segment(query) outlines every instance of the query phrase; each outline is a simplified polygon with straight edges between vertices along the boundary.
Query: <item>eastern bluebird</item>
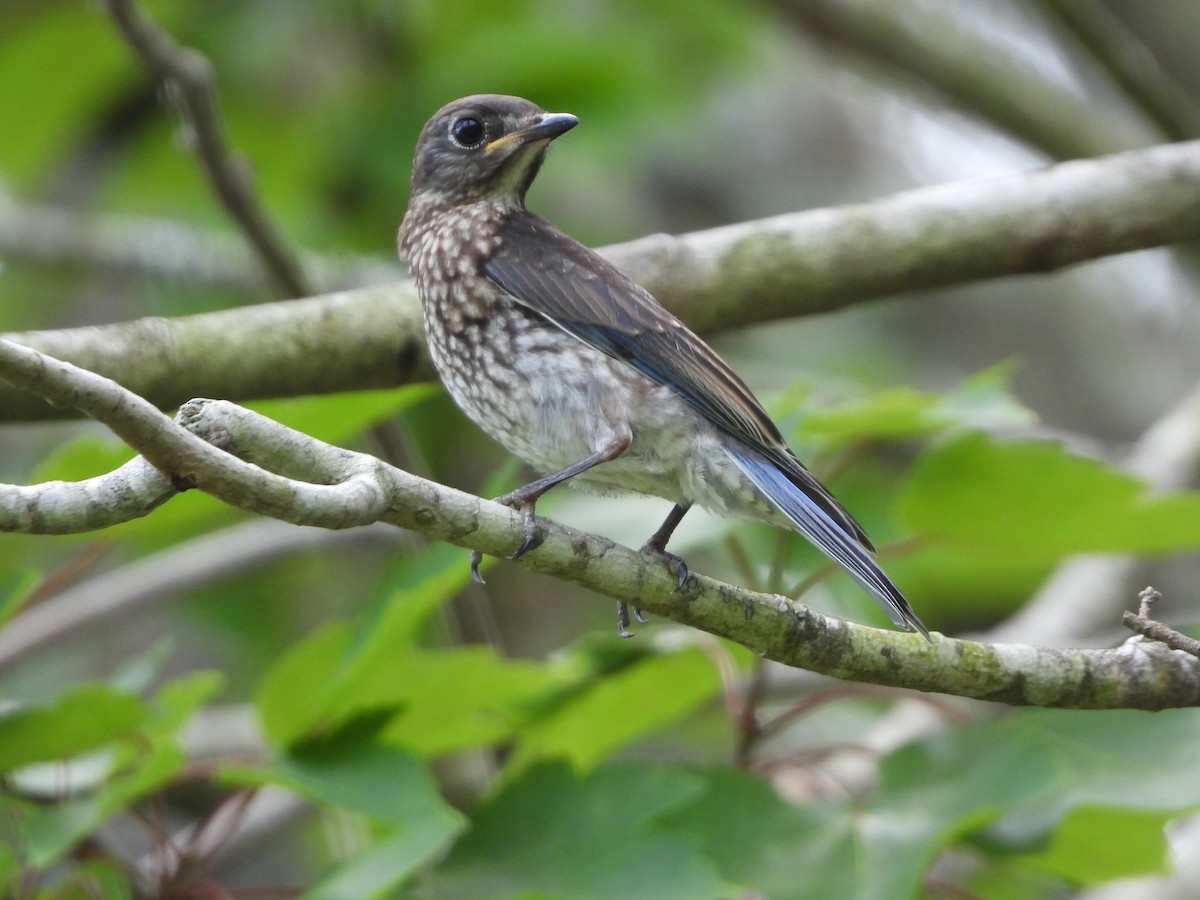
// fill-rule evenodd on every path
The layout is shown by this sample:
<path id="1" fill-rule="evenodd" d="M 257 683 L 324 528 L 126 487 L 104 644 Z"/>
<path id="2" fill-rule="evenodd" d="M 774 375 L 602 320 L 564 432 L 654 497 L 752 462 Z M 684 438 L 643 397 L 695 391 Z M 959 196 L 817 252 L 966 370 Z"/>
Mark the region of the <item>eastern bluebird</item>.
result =
<path id="1" fill-rule="evenodd" d="M 758 400 L 727 364 L 704 342 L 643 289 L 606 260 L 525 208 L 525 195 L 544 160 L 550 142 L 579 123 L 573 115 L 546 112 L 525 99 L 501 95 L 475 95 L 448 104 L 427 121 L 416 146 L 410 200 L 398 237 L 400 255 L 408 260 L 421 297 L 429 350 L 445 387 L 470 419 L 544 476 L 497 499 L 524 514 L 525 539 L 514 558 L 535 545 L 535 501 L 564 480 L 602 494 L 633 493 L 667 498 L 676 506 L 641 550 L 665 562 L 683 585 L 689 574 L 682 560 L 664 549 L 673 531 L 693 503 L 713 512 L 795 528 L 850 574 L 882 606 L 896 625 L 929 635 L 903 595 L 874 560 L 872 544 L 859 524 L 796 458 Z M 628 609 L 618 605 L 619 632 L 627 637 Z M 478 579 L 479 554 L 472 554 L 472 572 Z"/>

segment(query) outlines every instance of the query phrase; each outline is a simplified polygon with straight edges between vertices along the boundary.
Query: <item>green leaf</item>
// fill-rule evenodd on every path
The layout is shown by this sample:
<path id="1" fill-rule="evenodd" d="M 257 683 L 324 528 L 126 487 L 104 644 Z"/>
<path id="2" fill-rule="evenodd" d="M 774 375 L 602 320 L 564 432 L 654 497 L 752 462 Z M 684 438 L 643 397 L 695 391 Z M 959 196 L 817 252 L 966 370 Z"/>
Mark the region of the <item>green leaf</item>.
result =
<path id="1" fill-rule="evenodd" d="M 0 715 L 0 773 L 36 762 L 64 759 L 97 749 L 119 739 L 131 736 L 148 717 L 148 709 L 140 698 L 101 684 L 86 684 L 72 690 L 50 705 L 21 707 Z"/>
<path id="2" fill-rule="evenodd" d="M 731 769 L 714 769 L 706 773 L 705 791 L 667 819 L 671 824 L 701 837 L 705 853 L 717 863 L 723 876 L 772 900 L 799 898 L 854 897 L 857 872 L 851 819 L 836 805 L 814 802 L 799 806 L 785 801 L 769 784 L 742 771 Z"/>
<path id="3" fill-rule="evenodd" d="M 128 445 L 114 438 L 95 434 L 85 434 L 58 446 L 44 459 L 34 472 L 32 480 L 37 483 L 55 480 L 70 481 L 80 481 L 113 471 L 134 457 L 135 453 Z"/>
<path id="4" fill-rule="evenodd" d="M 939 401 L 937 397 L 906 386 L 902 386 L 878 391 L 850 403 L 811 410 L 804 415 L 803 426 L 805 432 L 841 442 L 868 438 L 896 438 L 924 434 L 949 424 L 949 419 L 938 414 Z"/>
<path id="5" fill-rule="evenodd" d="M 356 629 L 344 622 L 328 622 L 282 655 L 260 680 L 255 700 L 268 740 L 283 746 L 302 737 L 315 726 L 336 727 L 337 721 L 367 709 L 400 703 L 394 692 L 405 695 L 405 686 L 387 684 L 377 666 L 404 665 L 409 650 L 416 646 L 421 628 L 433 612 L 460 590 L 469 575 L 460 550 L 439 543 L 401 562 L 389 597 L 372 619 Z"/>
<path id="6" fill-rule="evenodd" d="M 1017 561 L 1049 561 L 1076 552 L 1166 553 L 1200 545 L 1200 492 L 1181 492 L 1166 496 L 1152 496 L 1138 479 L 1098 462 L 1071 454 L 1059 445 L 1048 442 L 1000 442 L 981 434 L 969 434 L 932 449 L 914 467 L 898 498 L 899 515 L 913 530 L 936 538 L 957 549 L 980 554 L 998 554 Z"/>
<path id="7" fill-rule="evenodd" d="M 326 715 L 322 698 L 342 661 L 351 636 L 350 624 L 341 620 L 333 620 L 315 630 L 279 657 L 259 681 L 255 697 L 255 704 L 266 739 L 277 746 L 285 746 L 299 739 Z"/>
<path id="8" fill-rule="evenodd" d="M 303 433 L 332 444 L 343 444 L 360 434 L 375 423 L 424 399 L 429 393 L 438 390 L 435 386 L 422 384 L 396 389 L 351 392 L 254 402 L 248 406 L 261 414 Z"/>
<path id="9" fill-rule="evenodd" d="M 29 862 L 35 867 L 46 867 L 55 862 L 109 818 L 167 783 L 187 761 L 185 755 L 173 742 L 157 742 L 148 754 L 138 760 L 128 774 L 112 779 L 96 794 L 48 806 L 28 804 L 24 816 L 25 832 Z"/>
<path id="10" fill-rule="evenodd" d="M 560 677 L 551 670 L 534 662 L 500 659 L 491 647 L 466 647 L 443 650 L 417 649 L 418 636 L 430 614 L 461 588 L 469 574 L 460 551 L 439 544 L 404 568 L 392 595 L 373 619 L 356 630 L 343 623 L 329 623 L 282 657 L 263 678 L 255 697 L 267 737 L 276 744 L 286 745 L 324 730 L 335 730 L 344 722 L 369 711 L 392 710 L 397 716 L 387 730 L 388 738 L 423 753 L 440 753 L 509 736 L 525 705 L 560 686 Z"/>
<path id="11" fill-rule="evenodd" d="M 363 898 L 380 896 L 402 884 L 443 850 L 457 833 L 458 828 L 451 829 L 444 823 L 430 822 L 381 838 L 337 868 L 302 895 L 303 900 L 359 900 Z"/>
<path id="12" fill-rule="evenodd" d="M 1165 824 L 1177 814 L 1172 810 L 1149 810 L 1082 806 L 1070 811 L 1054 832 L 1045 851 L 1026 858 L 1025 862 L 1034 869 L 1062 876 L 1078 884 L 1097 884 L 1114 879 L 1167 872 L 1169 868 L 1169 851 Z"/>
<path id="13" fill-rule="evenodd" d="M 660 729 L 694 710 L 720 690 L 720 680 L 711 660 L 696 648 L 680 652 L 645 657 L 615 673 L 602 675 L 547 715 L 522 729 L 518 748 L 508 762 L 508 770 L 519 770 L 536 760 L 561 757 L 582 771 L 595 766 L 616 750 L 651 731 Z"/>
<path id="14" fill-rule="evenodd" d="M 1009 388 L 1013 366 L 1002 364 L 977 373 L 965 379 L 952 390 L 941 394 L 921 391 L 908 386 L 888 387 L 841 405 L 807 409 L 802 414 L 802 432 L 839 443 L 913 437 L 951 429 L 978 429 L 1031 424 L 1037 418 L 1013 397 Z"/>
<path id="15" fill-rule="evenodd" d="M 1200 710 L 1174 710 L 1158 714 L 1124 711 L 1089 712 L 1050 710 L 1028 710 L 972 727 L 943 733 L 901 749 L 884 760 L 881 788 L 862 817 L 860 844 L 865 873 L 888 873 L 893 885 L 873 884 L 863 897 L 905 896 L 917 887 L 921 872 L 939 848 L 955 838 L 969 834 L 991 852 L 1041 855 L 1058 827 L 1074 809 L 1098 808 L 1177 814 L 1200 807 L 1200 773 L 1193 764 L 1193 749 L 1200 736 Z M 1114 864 L 1126 874 L 1159 872 L 1163 855 L 1152 845 L 1138 861 L 1127 854 Z M 1056 858 L 1066 866 L 1065 854 Z"/>
<path id="16" fill-rule="evenodd" d="M 197 710 L 218 693 L 225 681 L 223 673 L 211 671 L 197 671 L 168 681 L 159 688 L 153 700 L 153 715 L 146 730 L 148 734 L 161 737 L 175 735 L 188 721 Z"/>
<path id="17" fill-rule="evenodd" d="M 720 769 L 705 773 L 705 790 L 667 818 L 672 825 L 698 836 L 724 877 L 775 900 L 819 900 L 826 897 L 890 900 L 918 895 L 925 870 L 945 847 L 967 838 L 991 854 L 1022 861 L 1025 867 L 1087 881 L 1086 868 L 1091 865 L 1094 879 L 1160 872 L 1165 854 L 1161 827 L 1165 819 L 1200 807 L 1200 771 L 1189 761 L 1200 733 L 1200 710 L 1183 710 L 1159 714 L 1030 710 L 929 736 L 886 757 L 875 795 L 841 803 L 812 800 L 799 807 L 785 801 L 768 785 L 740 772 Z M 1095 858 L 1129 831 L 1129 842 L 1102 863 Z"/>
<path id="18" fill-rule="evenodd" d="M 320 804 L 356 813 L 384 828 L 384 836 L 340 866 L 306 894 L 305 898 L 352 898 L 374 896 L 403 882 L 444 850 L 465 826 L 465 819 L 443 801 L 422 760 L 405 751 L 368 740 L 352 728 L 283 755 L 265 769 L 225 769 L 223 778 L 241 783 L 281 785 Z"/>
<path id="19" fill-rule="evenodd" d="M 556 691 L 561 683 L 554 671 L 534 662 L 499 658 L 492 647 L 467 647 L 444 651 L 416 651 L 384 661 L 368 678 L 357 682 L 361 693 L 357 698 L 346 697 L 350 708 L 363 704 L 397 704 L 403 709 L 386 729 L 385 736 L 423 754 L 439 754 L 508 738 L 526 717 L 525 710 Z"/>
<path id="20" fill-rule="evenodd" d="M 937 411 L 939 415 L 951 421 L 957 429 L 990 430 L 1033 425 L 1037 420 L 1037 415 L 1014 396 L 1010 386 L 1017 367 L 1009 360 L 972 374 L 951 390 L 941 395 Z"/>
<path id="21" fill-rule="evenodd" d="M 664 818 L 699 795 L 705 787 L 702 778 L 680 770 L 632 763 L 600 768 L 586 775 L 576 775 L 566 764 L 532 767 L 486 802 L 473 816 L 472 827 L 417 893 L 423 897 L 505 898 L 527 896 L 596 900 L 694 900 L 729 896 L 734 892 L 701 852 L 696 840 L 663 823 Z"/>
<path id="22" fill-rule="evenodd" d="M 444 803 L 423 761 L 408 751 L 363 738 L 351 729 L 334 735 L 330 740 L 307 744 L 301 749 L 283 753 L 266 768 L 226 768 L 223 777 L 244 783 L 274 783 L 307 797 L 322 805 L 350 811 L 381 825 L 408 826 L 435 821 L 461 823 L 461 816 Z"/>
<path id="23" fill-rule="evenodd" d="M 510 735 L 525 706 L 559 686 L 555 674 L 533 662 L 500 659 L 490 647 L 467 647 L 439 652 L 397 647 L 390 656 L 369 654 L 376 664 L 364 667 L 348 650 L 352 634 L 346 623 L 331 623 L 284 656 L 261 682 L 256 701 L 266 736 L 274 743 L 287 746 L 319 730 L 334 729 L 354 717 L 370 711 L 392 710 L 396 717 L 387 730 L 387 737 L 421 753 L 438 753 L 497 740 Z"/>
<path id="24" fill-rule="evenodd" d="M 25 842 L 25 854 L 29 864 L 36 869 L 45 868 L 52 864 L 87 835 L 93 832 L 106 817 L 105 811 L 98 797 L 92 796 L 62 802 L 48 806 L 25 805 L 23 817 L 23 834 Z"/>
<path id="25" fill-rule="evenodd" d="M 58 714 L 54 722 L 43 721 L 65 740 L 75 720 L 92 723 L 97 729 L 106 721 L 111 729 L 119 722 L 126 726 L 100 744 L 124 738 L 102 762 L 109 775 L 93 793 L 53 805 L 28 805 L 23 815 L 29 859 L 34 866 L 48 866 L 113 815 L 168 783 L 187 760 L 174 738 L 196 709 L 218 689 L 223 677 L 218 673 L 198 672 L 165 683 L 149 703 L 105 685 L 86 685 L 63 697 L 52 709 Z M 0 735 L 5 723 L 0 722 Z"/>
<path id="26" fill-rule="evenodd" d="M 88 118 L 136 74 L 133 58 L 111 35 L 111 27 L 98 16 L 81 16 L 66 7 L 40 10 L 36 16 L 17 17 L 20 26 L 9 34 L 8 48 L 0 60 L 0 105 L 0 121 L 6 122 L 6 138 L 0 147 L 0 163 L 15 187 L 29 188 L 43 180 L 46 166 L 62 159 L 65 145 Z M 27 83 L 31 73 L 57 71 L 53 90 L 12 90 L 16 84 Z M 68 58 L 72 65 L 61 65 Z"/>

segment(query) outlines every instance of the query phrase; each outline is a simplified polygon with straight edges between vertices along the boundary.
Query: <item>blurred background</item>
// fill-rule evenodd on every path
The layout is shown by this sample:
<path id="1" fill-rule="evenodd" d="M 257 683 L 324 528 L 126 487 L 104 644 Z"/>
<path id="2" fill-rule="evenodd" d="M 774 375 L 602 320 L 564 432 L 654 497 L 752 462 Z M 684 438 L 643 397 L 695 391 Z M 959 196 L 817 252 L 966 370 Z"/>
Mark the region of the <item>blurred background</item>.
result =
<path id="1" fill-rule="evenodd" d="M 528 204 L 578 239 L 596 247 L 657 232 L 685 232 L 821 206 L 867 201 L 921 185 L 989 177 L 1200 135 L 1200 5 L 1188 3 L 920 0 L 697 0 L 548 2 L 544 0 L 335 0 L 153 1 L 142 5 L 176 40 L 209 58 L 230 143 L 244 157 L 265 207 L 290 245 L 330 264 L 323 291 L 400 279 L 394 236 L 406 204 L 412 148 L 423 122 L 446 101 L 474 92 L 516 93 L 583 123 L 554 146 Z M 872 446 L 847 470 L 848 452 L 805 429 L 807 411 L 856 402 L 898 384 L 939 395 L 986 371 L 1004 398 L 989 426 L 1000 434 L 1053 436 L 1084 455 L 1119 463 L 1145 431 L 1200 383 L 1200 328 L 1195 259 L 1191 248 L 1129 254 L 1059 272 L 886 298 L 830 314 L 708 336 L 784 423 L 802 458 L 837 479 L 837 492 L 885 547 L 906 534 L 891 511 L 896 484 L 923 446 L 903 440 Z M 95 1 L 7 0 L 0 8 L 0 331 L 52 329 L 194 313 L 284 298 L 248 256 L 197 165 L 179 116 Z M 189 494 L 144 520 L 99 534 L 60 538 L 0 535 L 0 576 L 13 580 L 38 571 L 38 599 L 72 591 L 143 596 L 133 613 L 77 629 L 1 673 L 6 695 L 48 697 L 70 682 L 102 675 L 168 640 L 166 671 L 214 666 L 227 674 L 222 700 L 242 702 L 277 655 L 332 616 L 369 614 L 425 550 L 419 539 L 382 530 L 324 537 L 256 521 Z M 429 477 L 476 493 L 497 493 L 528 475 L 466 421 L 435 386 L 416 386 L 363 398 L 268 402 L 255 407 Z M 487 587 L 462 587 L 438 626 L 441 641 L 490 642 L 506 656 L 538 658 L 613 626 L 611 602 L 503 563 L 490 566 Z M 965 570 L 935 551 L 884 555 L 929 626 L 949 632 L 987 629 L 1016 611 L 1059 561 L 994 559 Z M 0 480 L 19 483 L 99 474 L 124 455 L 100 427 L 78 423 L 7 425 L 0 431 Z M 672 545 L 697 570 L 743 584 L 784 566 L 800 581 L 815 558 L 769 531 L 695 516 Z M 667 503 L 587 498 L 565 491 L 550 494 L 538 511 L 637 547 L 667 511 Z M 882 625 L 871 604 L 838 578 L 804 598 L 826 611 Z M 1139 576 L 1172 597 L 1195 583 L 1195 556 L 1143 560 Z M 718 726 L 701 717 L 666 743 L 702 759 L 726 751 Z M 79 252 L 55 236 L 105 227 L 118 237 L 105 249 Z M 151 233 L 176 241 L 180 259 L 136 258 L 138 242 Z M 226 240 L 228 259 L 192 259 L 211 237 Z M 1123 79 L 1131 71 L 1153 86 L 1149 99 Z M 184 558 L 196 572 L 155 581 Z M 1163 616 L 1191 620 L 1194 610 L 1178 605 Z"/>

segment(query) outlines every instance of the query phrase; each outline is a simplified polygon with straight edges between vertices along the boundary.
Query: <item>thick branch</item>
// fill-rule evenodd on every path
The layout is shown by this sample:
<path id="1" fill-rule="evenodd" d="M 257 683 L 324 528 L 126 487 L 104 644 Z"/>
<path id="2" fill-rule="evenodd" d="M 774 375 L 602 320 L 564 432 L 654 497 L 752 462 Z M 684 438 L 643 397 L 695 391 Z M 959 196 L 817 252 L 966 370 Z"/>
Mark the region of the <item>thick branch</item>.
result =
<path id="1" fill-rule="evenodd" d="M 130 47 L 151 71 L 158 82 L 177 103 L 188 131 L 189 141 L 215 194 L 254 248 L 272 278 L 289 297 L 301 297 L 310 293 L 305 275 L 263 208 L 253 188 L 248 166 L 228 145 L 216 106 L 211 67 L 207 59 L 196 50 L 179 45 L 141 10 L 133 0 L 103 0 L 104 6 Z"/>
<path id="2" fill-rule="evenodd" d="M 539 518 L 542 544 L 521 558 L 522 566 L 582 585 L 645 610 L 744 644 L 770 659 L 838 677 L 1017 704 L 1079 708 L 1157 708 L 1200 705 L 1200 659 L 1139 640 L 1114 650 L 1092 651 L 981 644 L 938 637 L 931 644 L 914 635 L 883 631 L 825 617 L 785 598 L 751 592 L 697 575 L 676 591 L 676 578 L 660 562 L 604 539 Z M 54 402 L 71 402 L 115 431 L 179 484 L 193 485 L 239 507 L 293 522 L 338 528 L 380 520 L 492 555 L 508 555 L 522 543 L 521 516 L 508 508 L 432 483 L 367 457 L 324 444 L 225 401 L 192 401 L 179 414 L 186 431 L 113 382 L 0 340 L 0 376 L 45 392 Z M 290 479 L 264 470 L 286 471 Z M 80 531 L 91 526 L 81 517 Z"/>
<path id="3" fill-rule="evenodd" d="M 13 340 L 114 379 L 162 409 L 174 408 L 198 393 L 233 399 L 294 396 L 397 386 L 434 377 L 425 349 L 419 303 L 410 281 L 305 299 L 255 305 L 174 319 L 148 318 L 127 323 L 13 335 Z M 50 407 L 33 393 L 0 387 L 0 419 L 15 421 L 78 415 L 71 406 Z"/>
<path id="4" fill-rule="evenodd" d="M 917 189 L 872 203 L 801 212 L 679 236 L 656 235 L 605 249 L 604 253 L 650 289 L 669 308 L 701 332 L 832 310 L 872 298 L 996 276 L 1052 271 L 1087 260 L 1200 237 L 1200 141 L 1063 164 L 1040 171 L 982 181 Z M 421 333 L 419 304 L 410 282 L 171 320 L 155 319 L 102 327 L 16 335 L 13 339 L 115 379 L 164 409 L 200 394 L 237 399 L 300 395 L 396 385 L 431 376 Z M 47 416 L 43 403 L 11 392 L 0 392 L 0 416 L 11 421 Z"/>

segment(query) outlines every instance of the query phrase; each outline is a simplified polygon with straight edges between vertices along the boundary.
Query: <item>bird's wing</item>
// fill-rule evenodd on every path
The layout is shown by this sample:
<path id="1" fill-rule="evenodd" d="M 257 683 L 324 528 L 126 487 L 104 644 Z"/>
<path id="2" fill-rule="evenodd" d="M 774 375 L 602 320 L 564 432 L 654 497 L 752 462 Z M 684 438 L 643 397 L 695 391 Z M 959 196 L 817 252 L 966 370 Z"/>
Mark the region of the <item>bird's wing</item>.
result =
<path id="1" fill-rule="evenodd" d="M 537 216 L 525 213 L 509 217 L 499 234 L 499 246 L 482 266 L 483 274 L 528 309 L 547 318 L 572 336 L 627 364 L 655 382 L 671 388 L 718 428 L 753 448 L 779 467 L 785 476 L 854 540 L 873 550 L 861 526 L 791 453 L 775 425 L 747 386 L 712 349 L 642 288 L 602 257 Z"/>

